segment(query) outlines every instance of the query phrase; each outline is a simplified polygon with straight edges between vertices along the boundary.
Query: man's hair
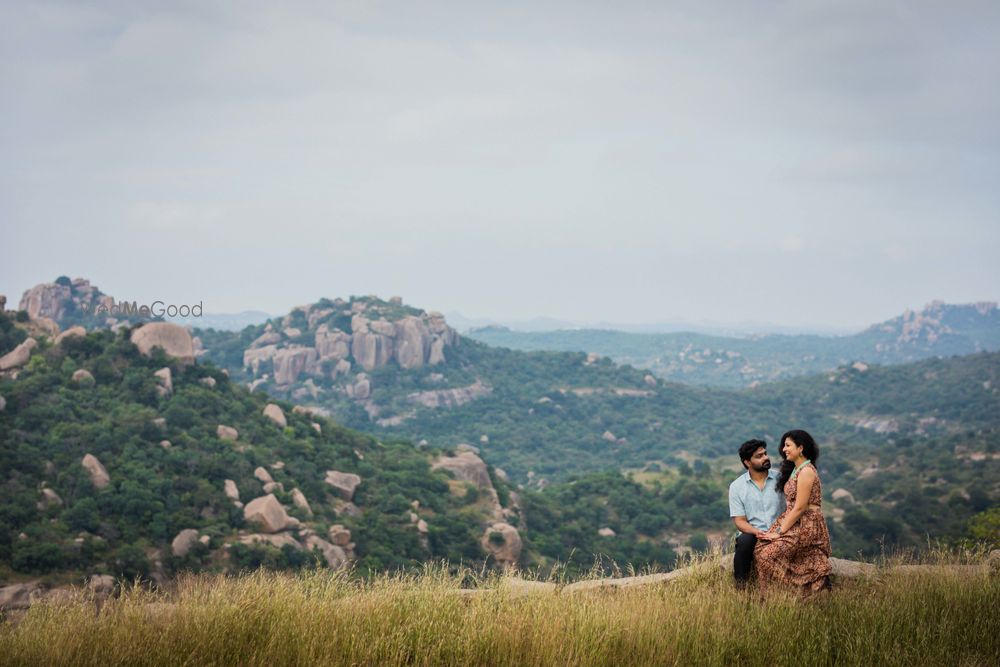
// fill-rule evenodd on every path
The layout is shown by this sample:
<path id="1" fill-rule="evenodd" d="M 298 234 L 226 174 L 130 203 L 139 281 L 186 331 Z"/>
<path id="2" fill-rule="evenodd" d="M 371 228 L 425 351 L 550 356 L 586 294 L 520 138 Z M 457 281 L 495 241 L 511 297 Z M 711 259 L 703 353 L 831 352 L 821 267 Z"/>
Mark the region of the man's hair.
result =
<path id="1" fill-rule="evenodd" d="M 761 448 L 766 448 L 766 442 L 763 440 L 755 439 L 751 439 L 742 444 L 739 449 L 739 456 L 745 468 L 750 468 L 745 462 L 749 461 L 756 451 Z"/>

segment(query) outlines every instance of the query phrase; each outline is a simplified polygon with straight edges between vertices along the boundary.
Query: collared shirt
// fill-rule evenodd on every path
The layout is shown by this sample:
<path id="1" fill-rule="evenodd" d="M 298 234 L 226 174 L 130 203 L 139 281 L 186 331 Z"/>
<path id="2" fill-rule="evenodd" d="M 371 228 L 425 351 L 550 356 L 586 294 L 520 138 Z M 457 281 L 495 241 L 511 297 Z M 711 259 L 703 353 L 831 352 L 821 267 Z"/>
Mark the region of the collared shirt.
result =
<path id="1" fill-rule="evenodd" d="M 752 479 L 748 471 L 732 482 L 729 488 L 730 517 L 744 516 L 751 525 L 761 530 L 767 530 L 785 508 L 785 496 L 776 492 L 778 471 L 770 469 L 763 490 Z"/>

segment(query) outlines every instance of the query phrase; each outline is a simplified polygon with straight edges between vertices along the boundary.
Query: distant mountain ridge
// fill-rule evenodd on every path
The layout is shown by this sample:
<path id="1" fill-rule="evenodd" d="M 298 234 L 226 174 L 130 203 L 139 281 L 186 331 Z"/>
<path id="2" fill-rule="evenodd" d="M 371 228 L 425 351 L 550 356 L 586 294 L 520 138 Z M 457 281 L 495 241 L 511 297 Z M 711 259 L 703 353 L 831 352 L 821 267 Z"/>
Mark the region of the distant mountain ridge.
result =
<path id="1" fill-rule="evenodd" d="M 620 363 L 649 369 L 656 375 L 667 380 L 693 384 L 729 387 L 742 387 L 806 374 L 826 371 L 856 361 L 883 364 L 903 363 L 927 358 L 1000 350 L 1000 312 L 995 301 L 953 306 L 936 300 L 920 311 L 910 311 L 853 335 L 832 337 L 775 334 L 745 338 L 720 337 L 694 333 L 640 334 L 601 330 L 577 330 L 524 333 L 491 326 L 470 331 L 467 336 L 491 345 L 520 350 L 545 350 L 590 352 L 609 357 Z"/>

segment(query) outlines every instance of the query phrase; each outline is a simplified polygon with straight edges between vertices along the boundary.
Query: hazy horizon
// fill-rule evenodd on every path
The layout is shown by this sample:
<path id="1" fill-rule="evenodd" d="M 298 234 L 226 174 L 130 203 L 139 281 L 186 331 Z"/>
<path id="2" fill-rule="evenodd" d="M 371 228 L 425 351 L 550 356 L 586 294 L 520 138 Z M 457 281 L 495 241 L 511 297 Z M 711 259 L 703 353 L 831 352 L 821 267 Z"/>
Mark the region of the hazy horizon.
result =
<path id="1" fill-rule="evenodd" d="M 25 289 L 63 275 L 85 277 L 117 299 L 205 304 L 206 313 L 283 312 L 324 296 L 398 295 L 421 308 L 507 322 L 546 318 L 570 322 L 766 324 L 802 330 L 855 331 L 931 302 L 995 301 L 1000 280 L 1000 88 L 1000 4 L 986 2 L 884 4 L 827 2 L 729 4 L 632 2 L 612 8 L 590 3 L 509 3 L 491 8 L 465 3 L 252 2 L 94 3 L 13 0 L 0 6 L 0 141 L 0 204 L 4 258 L 0 266 L 0 290 L 14 306 Z"/>

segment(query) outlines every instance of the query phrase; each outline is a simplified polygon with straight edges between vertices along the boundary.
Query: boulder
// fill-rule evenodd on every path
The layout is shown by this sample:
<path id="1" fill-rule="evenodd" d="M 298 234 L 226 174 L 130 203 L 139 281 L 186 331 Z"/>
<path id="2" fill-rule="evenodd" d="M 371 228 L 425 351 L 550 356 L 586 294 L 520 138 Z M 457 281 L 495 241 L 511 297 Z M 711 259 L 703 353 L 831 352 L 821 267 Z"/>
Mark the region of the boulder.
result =
<path id="1" fill-rule="evenodd" d="M 357 400 L 365 400 L 369 398 L 371 394 L 371 384 L 370 380 L 366 374 L 362 373 L 357 376 L 356 382 L 353 385 L 353 397 Z"/>
<path id="2" fill-rule="evenodd" d="M 443 469 L 452 472 L 455 478 L 472 484 L 481 489 L 494 489 L 486 465 L 480 457 L 471 451 L 463 451 L 453 456 L 441 456 L 432 463 L 431 470 Z"/>
<path id="3" fill-rule="evenodd" d="M 37 594 L 41 589 L 40 582 L 36 581 L 7 585 L 0 588 L 0 611 L 9 611 L 26 609 L 30 606 L 33 596 Z"/>
<path id="4" fill-rule="evenodd" d="M 78 369 L 73 373 L 71 378 L 73 382 L 82 386 L 91 386 L 95 384 L 95 379 L 91 373 L 84 369 Z"/>
<path id="5" fill-rule="evenodd" d="M 657 387 L 657 382 L 654 376 L 650 374 L 646 374 L 643 379 L 644 383 L 648 386 L 653 387 Z"/>
<path id="6" fill-rule="evenodd" d="M 328 530 L 328 536 L 333 544 L 338 546 L 345 547 L 349 545 L 351 541 L 351 531 L 340 524 L 333 524 Z"/>
<path id="7" fill-rule="evenodd" d="M 331 371 L 331 377 L 335 378 L 342 375 L 346 375 L 350 373 L 352 369 L 351 363 L 344 359 L 339 359 Z"/>
<path id="8" fill-rule="evenodd" d="M 856 578 L 864 576 L 874 576 L 877 572 L 877 567 L 873 564 L 835 558 L 830 558 L 831 572 L 831 576 L 842 578 Z"/>
<path id="9" fill-rule="evenodd" d="M 226 479 L 224 482 L 224 493 L 228 499 L 239 502 L 240 497 L 238 488 L 234 480 Z"/>
<path id="10" fill-rule="evenodd" d="M 116 584 L 115 578 L 110 575 L 92 575 L 87 582 L 87 590 L 97 596 L 106 596 L 111 595 L 114 591 Z"/>
<path id="11" fill-rule="evenodd" d="M 324 481 L 331 486 L 332 486 L 336 493 L 341 496 L 344 500 L 350 501 L 353 499 L 355 491 L 362 481 L 361 477 L 353 473 L 347 473 L 334 470 L 328 470 Z"/>
<path id="12" fill-rule="evenodd" d="M 309 504 L 305 496 L 298 488 L 294 488 L 291 493 L 293 504 L 305 511 L 307 515 L 311 517 L 313 513 Z"/>
<path id="13" fill-rule="evenodd" d="M 172 445 L 172 443 L 168 440 L 164 439 L 159 442 L 159 445 L 164 449 L 169 449 Z"/>
<path id="14" fill-rule="evenodd" d="M 263 415 L 268 418 L 281 428 L 285 428 L 287 425 L 287 419 L 282 409 L 277 405 L 273 403 L 269 403 L 263 410 Z"/>
<path id="15" fill-rule="evenodd" d="M 616 537 L 616 532 L 609 527 L 604 527 L 598 530 L 598 535 L 602 537 Z"/>
<path id="16" fill-rule="evenodd" d="M 844 488 L 839 488 L 834 490 L 831 497 L 835 501 L 843 500 L 852 504 L 854 504 L 855 500 L 852 493 Z"/>
<path id="17" fill-rule="evenodd" d="M 419 534 L 424 535 L 428 534 L 429 528 L 427 522 L 423 519 L 419 519 L 416 524 L 417 530 Z"/>
<path id="18" fill-rule="evenodd" d="M 199 380 L 200 384 L 209 388 L 214 388 L 217 383 L 214 377 L 208 376 L 209 377 L 204 377 Z"/>
<path id="19" fill-rule="evenodd" d="M 507 567 L 516 566 L 522 547 L 522 541 L 516 528 L 505 522 L 493 522 L 486 530 L 481 540 L 481 545 L 488 555 L 493 557 L 497 563 Z"/>
<path id="20" fill-rule="evenodd" d="M 80 325 L 76 325 L 57 335 L 53 342 L 57 346 L 62 344 L 67 339 L 73 337 L 86 337 L 86 329 Z"/>
<path id="21" fill-rule="evenodd" d="M 4 411 L 6 407 L 6 400 L 1 394 L 0 396 L 0 412 Z"/>
<path id="22" fill-rule="evenodd" d="M 281 342 L 283 338 L 281 334 L 272 330 L 266 332 L 257 338 L 250 344 L 249 348 L 258 348 L 275 345 Z"/>
<path id="23" fill-rule="evenodd" d="M 320 424 L 312 421 L 311 426 L 317 434 L 322 434 L 322 428 Z"/>
<path id="24" fill-rule="evenodd" d="M 159 385 L 157 388 L 157 392 L 159 396 L 163 397 L 171 395 L 173 390 L 171 369 L 168 367 L 164 367 L 154 372 L 154 376 L 157 378 Z"/>
<path id="25" fill-rule="evenodd" d="M 323 556 L 328 566 L 332 569 L 338 569 L 344 566 L 348 560 L 347 555 L 342 547 L 330 543 L 315 535 L 310 535 L 305 540 L 305 547 L 311 550 L 318 549 Z"/>
<path id="26" fill-rule="evenodd" d="M 244 506 L 244 518 L 249 523 L 258 523 L 264 533 L 276 533 L 294 525 L 290 520 L 284 508 L 273 494 L 256 498 Z"/>
<path id="27" fill-rule="evenodd" d="M 89 452 L 82 458 L 82 465 L 87 471 L 90 477 L 91 482 L 96 488 L 101 489 L 106 488 L 110 482 L 110 478 L 105 468 L 99 460 Z"/>
<path id="28" fill-rule="evenodd" d="M 238 438 L 239 433 L 236 428 L 224 425 L 217 425 L 217 435 L 220 439 L 234 441 Z"/>
<path id="29" fill-rule="evenodd" d="M 610 431 L 606 430 L 602 435 L 602 439 L 609 442 L 616 443 L 618 438 Z"/>
<path id="30" fill-rule="evenodd" d="M 176 535 L 171 544 L 171 550 L 174 556 L 182 558 L 188 554 L 190 550 L 199 540 L 199 532 L 195 529 L 183 529 Z"/>
<path id="31" fill-rule="evenodd" d="M 274 482 L 273 478 L 267 470 L 264 467 L 260 466 L 254 470 L 254 477 L 260 481 L 265 484 Z"/>
<path id="32" fill-rule="evenodd" d="M 49 488 L 43 488 L 41 492 L 42 494 L 42 498 L 38 504 L 38 508 L 42 509 L 53 506 L 63 506 L 63 501 L 59 495 L 53 490 Z"/>
<path id="33" fill-rule="evenodd" d="M 182 363 L 187 364 L 193 363 L 195 358 L 193 341 L 190 333 L 186 328 L 176 324 L 165 322 L 152 322 L 144 325 L 132 331 L 131 340 L 143 355 L 149 356 L 156 347 L 162 348 L 167 355 L 175 358 Z"/>
<path id="34" fill-rule="evenodd" d="M 282 483 L 274 482 L 263 483 L 263 489 L 264 493 L 273 493 L 276 491 L 284 493 L 284 488 Z"/>
<path id="35" fill-rule="evenodd" d="M 0 358 L 0 371 L 10 370 L 24 365 L 29 360 L 32 350 L 38 345 L 34 338 L 27 338 L 13 349 L 13 350 Z"/>

